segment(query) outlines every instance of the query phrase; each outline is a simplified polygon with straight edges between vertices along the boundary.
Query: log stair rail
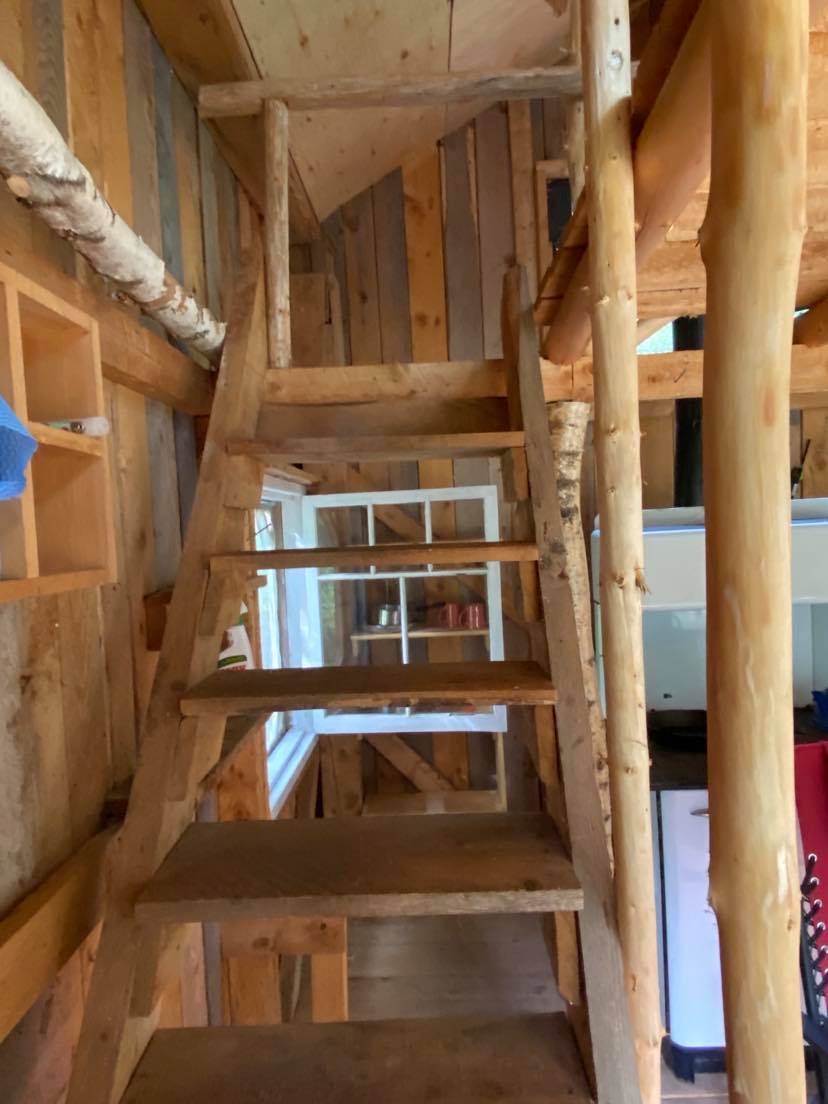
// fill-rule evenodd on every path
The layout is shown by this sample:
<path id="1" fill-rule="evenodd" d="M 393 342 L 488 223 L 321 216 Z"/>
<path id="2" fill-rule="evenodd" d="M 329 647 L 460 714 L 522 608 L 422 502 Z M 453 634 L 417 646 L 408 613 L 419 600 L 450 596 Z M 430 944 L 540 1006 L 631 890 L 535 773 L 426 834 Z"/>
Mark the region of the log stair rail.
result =
<path id="1" fill-rule="evenodd" d="M 271 371 L 290 367 L 287 108 L 268 100 L 264 110 L 269 189 L 263 244 L 254 235 L 237 282 L 191 517 L 172 596 L 125 819 L 113 856 L 103 923 L 68 1093 L 68 1104 L 164 1104 L 186 1100 L 251 1104 L 255 1101 L 443 1100 L 447 1104 L 483 1099 L 578 1104 L 591 1098 L 582 1057 L 593 1069 L 599 1104 L 641 1104 L 613 899 L 613 883 L 579 641 L 537 339 L 525 271 L 514 268 L 504 282 L 503 310 L 509 432 L 408 438 L 361 437 L 351 441 L 271 441 L 256 436 Z M 353 668 L 216 671 L 224 628 L 236 620 L 256 557 L 239 559 L 250 511 L 259 504 L 267 462 L 342 458 L 353 457 L 500 456 L 526 506 L 525 541 L 501 546 L 408 547 L 404 555 L 512 558 L 539 594 L 549 665 L 526 661 L 420 664 Z M 538 912 L 579 922 L 590 1041 L 561 1015 L 483 1019 L 160 1031 L 155 981 L 166 944 L 183 923 L 275 917 L 423 916 L 428 914 Z M 293 709 L 425 704 L 530 706 L 546 763 L 559 753 L 565 828 L 550 813 L 383 817 L 334 821 L 192 824 L 201 783 L 217 767 L 228 733 L 245 730 L 235 718 Z M 369 566 L 379 554 L 376 546 L 356 553 Z M 551 706 L 556 703 L 557 751 Z"/>

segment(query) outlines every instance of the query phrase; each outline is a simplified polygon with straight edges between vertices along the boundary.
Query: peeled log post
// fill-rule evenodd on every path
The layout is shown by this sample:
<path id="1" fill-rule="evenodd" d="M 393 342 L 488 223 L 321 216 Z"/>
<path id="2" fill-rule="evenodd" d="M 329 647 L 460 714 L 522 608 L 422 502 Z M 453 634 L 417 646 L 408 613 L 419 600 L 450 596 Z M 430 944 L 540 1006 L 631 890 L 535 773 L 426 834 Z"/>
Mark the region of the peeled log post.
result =
<path id="1" fill-rule="evenodd" d="M 788 391 L 793 313 L 805 219 L 806 141 L 807 6 L 804 0 L 735 0 L 713 6 L 713 133 L 710 202 L 700 241 L 708 278 L 704 372 L 704 472 L 706 509 L 708 762 L 711 841 L 711 895 L 720 937 L 730 1099 L 759 1104 L 802 1104 L 805 1094 L 798 958 L 800 916 L 793 769 Z M 747 938 L 746 918 L 757 918 Z"/>
<path id="2" fill-rule="evenodd" d="M 617 910 L 643 1104 L 659 1104 L 662 1036 L 657 955 L 657 936 L 649 784 L 649 758 L 645 707 L 641 593 L 644 588 L 639 409 L 638 404 L 635 223 L 629 113 L 631 74 L 628 6 L 626 0 L 582 0 L 582 20 L 588 173 L 589 260 L 594 361 L 595 429 L 600 520 L 600 584 Z"/>
<path id="3" fill-rule="evenodd" d="M 605 727 L 601 711 L 596 671 L 592 625 L 592 601 L 580 503 L 582 462 L 587 428 L 592 415 L 592 404 L 572 401 L 552 404 L 549 408 L 550 435 L 557 465 L 557 484 L 569 582 L 574 608 L 580 658 L 587 701 L 593 748 L 594 768 L 610 850 L 611 846 L 611 814 L 609 773 Z"/>
<path id="4" fill-rule="evenodd" d="M 287 368 L 291 365 L 292 347 L 290 312 L 289 236 L 289 193 L 288 189 L 289 163 L 288 137 L 289 115 L 287 106 L 281 101 L 267 100 L 264 105 L 265 145 L 265 181 L 266 203 L 264 233 L 267 299 L 267 333 L 269 366 L 273 369 Z"/>
<path id="5" fill-rule="evenodd" d="M 212 360 L 218 359 L 227 329 L 167 272 L 163 260 L 116 214 L 96 186 L 89 172 L 71 151 L 45 112 L 8 68 L 0 62 L 0 171 L 13 194 L 37 213 L 59 235 L 67 239 L 98 273 L 110 280 L 177 339 Z"/>

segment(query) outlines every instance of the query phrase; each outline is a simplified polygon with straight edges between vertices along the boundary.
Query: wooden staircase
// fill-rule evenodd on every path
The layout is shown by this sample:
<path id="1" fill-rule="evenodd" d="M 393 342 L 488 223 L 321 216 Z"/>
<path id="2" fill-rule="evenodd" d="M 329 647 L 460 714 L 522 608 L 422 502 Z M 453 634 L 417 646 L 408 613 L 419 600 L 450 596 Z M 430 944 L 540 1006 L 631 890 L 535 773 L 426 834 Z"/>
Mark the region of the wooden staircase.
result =
<path id="1" fill-rule="evenodd" d="M 517 912 L 545 913 L 580 909 L 584 897 L 551 819 L 543 814 L 484 814 L 232 822 L 221 824 L 195 824 L 189 827 L 136 902 L 136 918 L 147 923 L 183 923 L 293 916 L 389 917 Z"/>
<path id="2" fill-rule="evenodd" d="M 369 437 L 348 441 L 257 441 L 256 427 L 264 391 L 266 325 L 262 255 L 255 243 L 239 281 L 181 567 L 173 593 L 137 771 L 113 867 L 109 901 L 69 1093 L 69 1104 L 217 1104 L 414 1102 L 437 1100 L 449 1104 L 486 1100 L 579 1104 L 591 1093 L 566 1015 L 462 1020 L 158 1031 L 151 993 L 166 937 L 176 924 L 284 917 L 411 917 L 441 914 L 582 911 L 580 928 L 598 1099 L 633 1104 L 639 1099 L 612 902 L 612 885 L 569 587 L 534 325 L 524 277 L 516 269 L 508 279 L 505 298 L 513 432 L 400 439 Z M 571 858 L 549 816 L 508 814 L 192 824 L 200 780 L 216 765 L 229 731 L 246 729 L 242 718 L 278 710 L 434 703 L 550 705 L 558 700 L 558 735 L 571 841 Z M 356 680 L 352 668 L 216 672 L 222 630 L 235 619 L 249 574 L 261 567 L 368 566 L 389 561 L 411 565 L 512 560 L 538 574 L 552 675 L 534 662 L 448 663 L 362 668 Z M 250 553 L 241 551 L 247 511 L 258 504 L 265 463 L 331 458 L 341 460 L 506 455 L 531 489 L 536 538 L 494 545 L 481 542 Z M 270 250 L 271 364 L 275 310 L 277 365 L 289 363 L 287 235 L 283 216 L 281 260 Z"/>

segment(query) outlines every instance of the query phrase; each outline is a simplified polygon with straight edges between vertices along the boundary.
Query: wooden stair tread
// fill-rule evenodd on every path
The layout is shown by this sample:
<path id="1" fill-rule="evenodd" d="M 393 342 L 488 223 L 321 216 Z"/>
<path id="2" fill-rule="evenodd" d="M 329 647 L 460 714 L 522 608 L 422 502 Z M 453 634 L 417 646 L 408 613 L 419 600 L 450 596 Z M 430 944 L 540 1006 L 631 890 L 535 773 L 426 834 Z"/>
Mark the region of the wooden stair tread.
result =
<path id="1" fill-rule="evenodd" d="M 303 568 L 310 567 L 359 568 L 373 566 L 420 567 L 427 565 L 462 565 L 492 562 L 532 562 L 538 559 L 537 544 L 527 541 L 464 541 L 459 540 L 420 544 L 400 543 L 327 548 L 283 549 L 260 551 L 242 551 L 213 556 L 210 561 L 211 571 L 243 569 L 256 570 Z"/>
<path id="2" fill-rule="evenodd" d="M 544 814 L 488 814 L 368 817 L 205 823 L 190 826 L 139 898 L 135 912 L 141 920 L 160 922 L 198 922 L 291 915 L 372 917 L 524 912 L 575 911 L 582 906 L 582 891 L 550 817 Z"/>
<path id="3" fill-rule="evenodd" d="M 269 440 L 250 440 L 236 439 L 228 442 L 228 452 L 233 455 L 251 455 L 273 463 L 332 462 L 415 460 L 451 457 L 483 457 L 499 455 L 512 448 L 522 448 L 526 440 L 523 431 L 498 431 L 454 434 L 328 437 L 284 438 Z"/>
<path id="4" fill-rule="evenodd" d="M 243 1027 L 164 1029 L 154 1035 L 122 1100 L 122 1104 L 342 1104 L 422 1104 L 425 1100 L 446 1104 L 471 1104 L 496 1100 L 500 1104 L 589 1104 L 590 1095 L 571 1032 L 564 1013 L 528 1016 Z"/>
<path id="5" fill-rule="evenodd" d="M 386 706 L 446 703 L 468 705 L 553 704 L 557 697 L 548 676 L 538 664 L 530 661 L 483 661 L 400 665 L 352 666 L 266 670 L 217 671 L 185 692 L 181 699 L 181 712 L 186 716 L 323 708 L 374 708 Z"/>

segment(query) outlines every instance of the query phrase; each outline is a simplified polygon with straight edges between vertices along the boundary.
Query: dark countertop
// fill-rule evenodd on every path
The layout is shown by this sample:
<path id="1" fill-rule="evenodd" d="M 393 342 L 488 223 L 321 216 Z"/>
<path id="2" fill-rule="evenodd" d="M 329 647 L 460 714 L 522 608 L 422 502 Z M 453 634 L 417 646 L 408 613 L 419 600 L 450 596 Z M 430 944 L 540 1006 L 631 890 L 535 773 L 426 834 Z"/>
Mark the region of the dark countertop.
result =
<path id="1" fill-rule="evenodd" d="M 680 735 L 674 740 L 664 731 L 650 733 L 651 777 L 651 790 L 707 789 L 707 757 L 704 745 L 704 734 L 698 731 Z M 813 710 L 808 708 L 795 710 L 794 733 L 795 744 L 804 744 L 828 740 L 828 733 L 816 727 Z"/>

